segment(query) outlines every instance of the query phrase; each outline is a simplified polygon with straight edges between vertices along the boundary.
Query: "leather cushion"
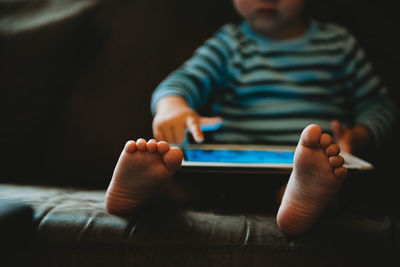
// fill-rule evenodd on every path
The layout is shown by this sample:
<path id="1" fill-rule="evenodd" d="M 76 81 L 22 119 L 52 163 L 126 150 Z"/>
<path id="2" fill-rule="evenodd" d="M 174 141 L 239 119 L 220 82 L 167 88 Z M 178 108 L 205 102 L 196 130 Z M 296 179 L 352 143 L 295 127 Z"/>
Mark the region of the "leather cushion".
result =
<path id="1" fill-rule="evenodd" d="M 56 187 L 3 184 L 0 188 L 1 199 L 17 199 L 33 206 L 36 231 L 35 241 L 28 253 L 22 251 L 21 264 L 41 264 L 41 266 L 86 266 L 90 265 L 105 266 L 109 265 L 162 266 L 220 266 L 224 265 L 235 266 L 320 266 L 383 266 L 389 264 L 391 260 L 392 221 L 389 217 L 369 218 L 365 216 L 341 214 L 334 218 L 324 218 L 308 233 L 299 237 L 293 237 L 283 234 L 277 227 L 274 214 L 264 213 L 221 213 L 210 210 L 185 210 L 157 207 L 142 210 L 130 216 L 121 217 L 108 214 L 104 207 L 104 191 Z"/>

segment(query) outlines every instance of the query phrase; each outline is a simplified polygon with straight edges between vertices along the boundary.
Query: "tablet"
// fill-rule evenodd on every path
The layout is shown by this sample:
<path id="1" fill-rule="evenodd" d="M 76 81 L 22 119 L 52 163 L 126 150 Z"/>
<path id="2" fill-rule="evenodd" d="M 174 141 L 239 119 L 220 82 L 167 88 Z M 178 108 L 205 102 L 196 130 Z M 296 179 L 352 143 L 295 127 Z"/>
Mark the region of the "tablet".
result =
<path id="1" fill-rule="evenodd" d="M 184 156 L 181 171 L 186 172 L 211 172 L 252 173 L 290 173 L 293 167 L 293 160 L 295 147 L 289 146 L 276 146 L 254 145 L 219 144 L 189 144 L 183 150 Z M 355 156 L 348 153 L 342 152 L 341 155 L 345 160 L 345 167 L 350 171 L 364 171 L 374 169 L 371 164 Z"/>

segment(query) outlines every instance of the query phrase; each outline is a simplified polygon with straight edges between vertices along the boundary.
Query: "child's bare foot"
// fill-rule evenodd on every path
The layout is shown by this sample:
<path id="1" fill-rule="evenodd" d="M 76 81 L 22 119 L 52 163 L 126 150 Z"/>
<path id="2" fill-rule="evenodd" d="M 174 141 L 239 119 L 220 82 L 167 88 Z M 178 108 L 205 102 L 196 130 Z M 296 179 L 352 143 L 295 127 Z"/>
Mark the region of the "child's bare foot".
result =
<path id="1" fill-rule="evenodd" d="M 139 138 L 136 142 L 132 141 L 127 142 L 115 168 L 114 173 L 106 194 L 105 204 L 108 212 L 115 214 L 126 214 L 134 211 L 148 200 L 154 194 L 156 189 L 165 182 L 169 180 L 175 172 L 180 167 L 183 156 L 182 151 L 175 147 L 171 148 L 165 141 L 158 142 L 154 139 L 147 141 Z"/>
<path id="2" fill-rule="evenodd" d="M 339 148 L 336 144 L 332 144 L 332 139 L 330 135 L 326 134 L 322 134 L 321 128 L 317 125 L 310 125 L 304 129 L 295 152 L 293 169 L 277 215 L 277 222 L 280 229 L 285 233 L 295 235 L 303 233 L 308 230 L 326 209 L 335 198 L 344 178 L 348 171 L 343 167 L 344 159 L 339 154 Z"/>

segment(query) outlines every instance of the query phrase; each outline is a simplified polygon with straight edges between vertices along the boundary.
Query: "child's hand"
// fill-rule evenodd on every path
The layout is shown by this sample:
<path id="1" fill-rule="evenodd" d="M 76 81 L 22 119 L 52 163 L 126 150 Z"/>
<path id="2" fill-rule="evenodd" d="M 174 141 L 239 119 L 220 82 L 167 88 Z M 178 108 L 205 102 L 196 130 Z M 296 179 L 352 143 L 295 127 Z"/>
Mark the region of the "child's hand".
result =
<path id="1" fill-rule="evenodd" d="M 362 154 L 368 150 L 371 143 L 371 135 L 369 131 L 365 126 L 361 125 L 357 125 L 352 128 L 348 128 L 344 126 L 337 120 L 333 120 L 331 124 L 331 128 L 333 132 L 336 142 L 342 151 L 358 155 Z"/>
<path id="2" fill-rule="evenodd" d="M 194 110 L 190 108 L 184 99 L 178 96 L 170 96 L 161 100 L 157 106 L 157 112 L 153 122 L 153 134 L 155 139 L 167 141 L 167 142 L 177 144 L 182 144 L 185 138 L 186 128 L 192 134 L 195 141 L 200 143 L 205 139 L 201 128 L 201 124 L 212 124 L 221 122 L 221 118 L 219 117 L 210 118 L 202 117 Z"/>
<path id="3" fill-rule="evenodd" d="M 202 142 L 204 138 L 203 134 L 201 130 L 199 121 L 200 117 L 197 112 L 190 108 L 178 106 L 168 111 L 159 111 L 154 118 L 153 123 L 153 133 L 156 140 L 163 140 L 175 144 L 182 144 L 184 140 L 185 136 L 186 128 L 192 133 L 193 137 L 196 142 Z"/>

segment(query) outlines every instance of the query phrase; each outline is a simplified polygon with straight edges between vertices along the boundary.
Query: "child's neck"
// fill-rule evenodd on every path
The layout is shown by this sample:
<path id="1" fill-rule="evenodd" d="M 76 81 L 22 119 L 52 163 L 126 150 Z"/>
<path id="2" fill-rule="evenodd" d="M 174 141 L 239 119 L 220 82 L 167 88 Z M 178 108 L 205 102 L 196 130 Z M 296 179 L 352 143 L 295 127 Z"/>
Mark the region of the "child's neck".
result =
<path id="1" fill-rule="evenodd" d="M 280 26 L 280 27 L 273 29 L 262 30 L 262 29 L 254 30 L 257 32 L 267 38 L 272 40 L 276 40 L 280 41 L 294 39 L 302 36 L 307 30 L 309 25 L 309 21 L 304 19 L 299 19 L 289 24 Z"/>

